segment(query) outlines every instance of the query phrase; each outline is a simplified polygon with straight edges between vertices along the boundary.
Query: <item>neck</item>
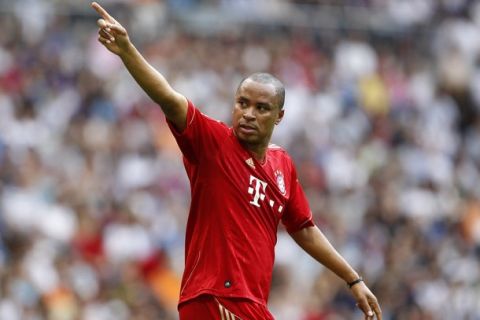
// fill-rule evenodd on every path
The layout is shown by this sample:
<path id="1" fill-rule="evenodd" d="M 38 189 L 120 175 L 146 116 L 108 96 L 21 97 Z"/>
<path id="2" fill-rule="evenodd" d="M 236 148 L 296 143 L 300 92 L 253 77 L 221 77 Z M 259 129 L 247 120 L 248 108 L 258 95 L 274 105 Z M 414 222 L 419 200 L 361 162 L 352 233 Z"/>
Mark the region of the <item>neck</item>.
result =
<path id="1" fill-rule="evenodd" d="M 261 142 L 257 143 L 250 143 L 247 141 L 241 140 L 237 135 L 234 129 L 233 132 L 238 141 L 244 148 L 250 152 L 257 161 L 262 162 L 266 159 L 265 158 L 266 152 L 270 141 L 271 133 L 268 137 L 268 138 Z"/>
<path id="2" fill-rule="evenodd" d="M 243 147 L 249 151 L 257 161 L 262 162 L 265 160 L 266 151 L 269 144 L 265 145 L 261 145 L 255 144 L 253 145 L 243 141 L 240 141 Z"/>

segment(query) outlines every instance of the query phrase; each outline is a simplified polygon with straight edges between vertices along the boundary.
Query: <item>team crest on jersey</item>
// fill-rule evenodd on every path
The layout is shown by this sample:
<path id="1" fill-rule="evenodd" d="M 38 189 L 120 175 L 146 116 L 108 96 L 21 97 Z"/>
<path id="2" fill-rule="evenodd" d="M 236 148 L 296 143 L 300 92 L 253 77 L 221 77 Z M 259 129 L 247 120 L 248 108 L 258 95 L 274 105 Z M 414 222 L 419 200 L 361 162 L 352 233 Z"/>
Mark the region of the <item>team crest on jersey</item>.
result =
<path id="1" fill-rule="evenodd" d="M 275 173 L 276 182 L 279 189 L 283 196 L 284 195 L 286 194 L 286 188 L 285 184 L 284 177 L 283 173 L 279 170 L 276 170 Z"/>

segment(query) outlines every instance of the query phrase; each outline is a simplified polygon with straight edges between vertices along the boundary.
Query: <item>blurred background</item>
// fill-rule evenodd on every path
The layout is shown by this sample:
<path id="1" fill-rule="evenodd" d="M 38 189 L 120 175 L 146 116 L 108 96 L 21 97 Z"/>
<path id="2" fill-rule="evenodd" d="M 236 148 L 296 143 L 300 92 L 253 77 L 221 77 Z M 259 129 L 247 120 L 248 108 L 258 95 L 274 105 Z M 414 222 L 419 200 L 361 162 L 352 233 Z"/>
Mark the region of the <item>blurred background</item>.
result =
<path id="1" fill-rule="evenodd" d="M 243 77 L 258 70 L 275 74 L 287 85 L 286 116 L 272 139 L 293 155 L 317 223 L 338 250 L 360 272 L 379 299 L 386 320 L 415 319 L 480 319 L 480 2 L 464 0 L 336 0 L 324 1 L 252 0 L 108 0 L 100 1 L 128 30 L 133 41 L 150 62 L 205 113 L 228 123 L 236 86 Z M 189 188 L 179 152 L 158 109 L 135 84 L 117 58 L 97 43 L 96 14 L 86 0 L 0 0 L 0 320 L 41 320 L 177 319 L 176 308 L 180 278 L 183 270 L 184 234 L 189 202 Z M 362 319 L 344 283 L 301 251 L 280 226 L 278 236 L 277 255 L 269 307 L 278 320 L 319 320 Z"/>

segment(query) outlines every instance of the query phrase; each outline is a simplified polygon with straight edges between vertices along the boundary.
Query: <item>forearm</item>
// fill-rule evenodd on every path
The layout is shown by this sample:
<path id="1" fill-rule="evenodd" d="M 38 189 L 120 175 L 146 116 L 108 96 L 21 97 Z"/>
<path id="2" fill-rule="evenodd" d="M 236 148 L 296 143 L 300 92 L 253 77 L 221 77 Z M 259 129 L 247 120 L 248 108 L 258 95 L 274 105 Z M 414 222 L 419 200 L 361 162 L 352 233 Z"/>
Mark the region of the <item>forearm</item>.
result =
<path id="1" fill-rule="evenodd" d="M 355 280 L 360 276 L 356 272 L 331 244 L 328 240 L 318 228 L 315 226 L 302 229 L 296 233 L 291 235 L 294 240 L 310 255 L 315 259 L 333 272 L 338 276 L 348 283 Z"/>
<path id="2" fill-rule="evenodd" d="M 125 66 L 134 79 L 150 98 L 160 106 L 167 118 L 176 124 L 182 129 L 180 124 L 184 122 L 181 121 L 186 118 L 186 98 L 172 89 L 170 85 L 161 73 L 151 66 L 135 47 L 133 44 L 130 44 L 128 49 L 124 53 L 119 55 Z"/>
<path id="3" fill-rule="evenodd" d="M 186 127 L 187 105 L 186 98 L 173 90 L 165 78 L 147 62 L 134 46 L 130 40 L 126 29 L 117 21 L 101 6 L 94 1 L 91 6 L 103 17 L 96 22 L 99 28 L 99 36 L 98 40 L 110 51 L 120 57 L 127 69 L 135 80 L 151 99 L 160 106 L 168 119 L 181 131 Z"/>
<path id="4" fill-rule="evenodd" d="M 305 228 L 291 235 L 294 240 L 308 253 L 314 258 L 336 274 L 346 282 L 349 283 L 357 280 L 359 276 L 343 257 L 339 254 L 317 227 L 314 226 Z M 373 319 L 374 311 L 377 319 L 381 320 L 382 316 L 380 307 L 376 298 L 362 281 L 355 284 L 351 289 L 352 294 L 357 302 L 357 306 L 365 313 L 365 319 Z"/>

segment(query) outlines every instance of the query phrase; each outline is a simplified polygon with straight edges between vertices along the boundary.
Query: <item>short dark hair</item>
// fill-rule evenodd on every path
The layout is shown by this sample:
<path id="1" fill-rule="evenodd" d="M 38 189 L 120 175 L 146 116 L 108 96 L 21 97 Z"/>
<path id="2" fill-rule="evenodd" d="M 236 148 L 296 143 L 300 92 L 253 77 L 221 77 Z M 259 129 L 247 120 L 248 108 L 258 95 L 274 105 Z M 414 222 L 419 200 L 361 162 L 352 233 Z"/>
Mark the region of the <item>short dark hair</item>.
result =
<path id="1" fill-rule="evenodd" d="M 241 81 L 237 89 L 237 91 L 246 80 L 251 80 L 259 83 L 272 85 L 275 89 L 275 95 L 276 95 L 280 111 L 283 108 L 285 100 L 285 88 L 282 82 L 277 78 L 271 74 L 262 72 L 257 72 L 259 73 L 254 73 L 248 76 Z"/>

